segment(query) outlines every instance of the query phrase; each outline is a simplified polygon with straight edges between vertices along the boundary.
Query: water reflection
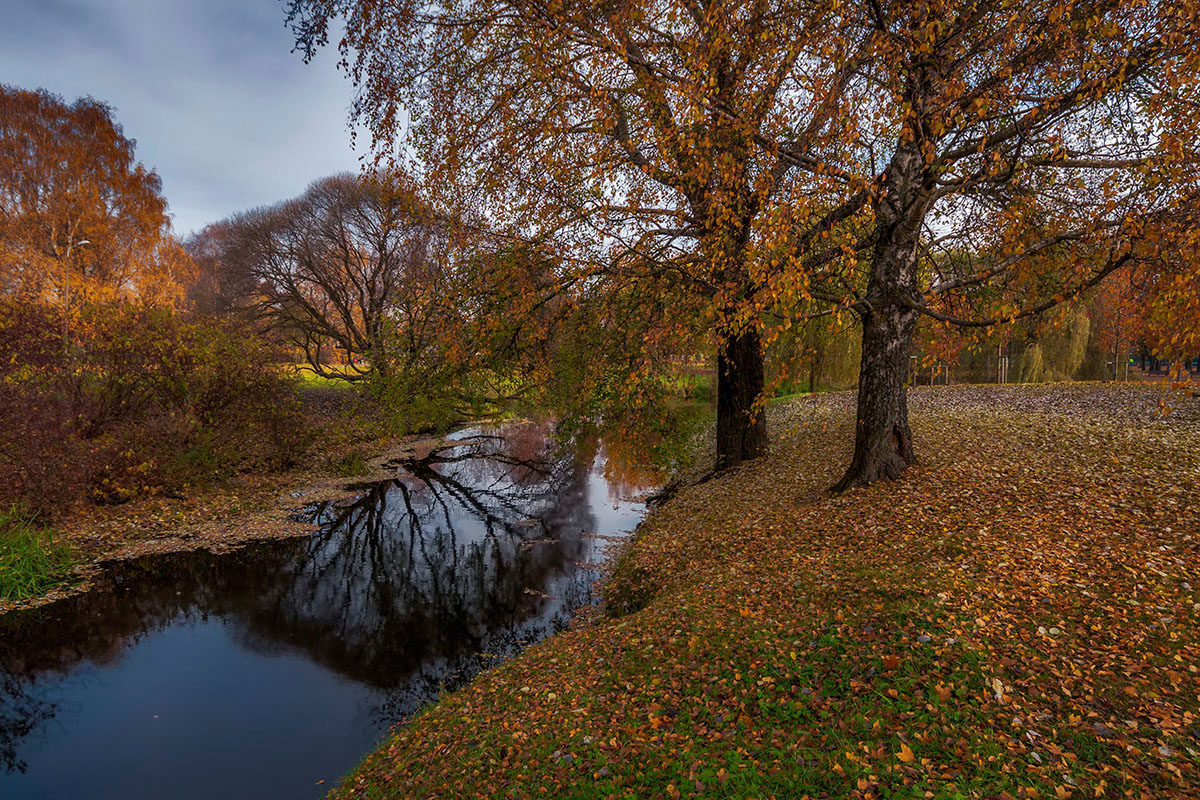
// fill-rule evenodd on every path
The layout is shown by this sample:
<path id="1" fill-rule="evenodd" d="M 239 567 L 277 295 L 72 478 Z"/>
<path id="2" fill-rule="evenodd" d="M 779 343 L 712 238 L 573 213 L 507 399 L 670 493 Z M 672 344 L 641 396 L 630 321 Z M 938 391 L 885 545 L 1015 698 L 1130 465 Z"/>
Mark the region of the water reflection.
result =
<path id="1" fill-rule="evenodd" d="M 270 697 L 280 705 L 319 706 L 321 697 L 340 710 L 350 698 L 366 711 L 331 725 L 332 712 L 285 726 L 238 718 L 237 706 L 210 721 L 205 707 L 189 708 L 189 720 L 156 720 L 145 734 L 154 747 L 171 725 L 191 726 L 178 735 L 247 738 L 232 756 L 254 761 L 239 789 L 254 797 L 320 796 L 305 776 L 294 777 L 296 753 L 308 749 L 338 777 L 390 725 L 491 662 L 565 625 L 573 611 L 592 600 L 593 564 L 602 558 L 610 536 L 631 531 L 643 510 L 628 494 L 642 486 L 623 486 L 604 477 L 605 458 L 595 446 L 559 447 L 544 424 L 471 431 L 421 460 L 398 463 L 396 479 L 364 488 L 354 499 L 307 508 L 303 513 L 320 527 L 308 538 L 255 545 L 223 557 L 204 552 L 157 557 L 114 567 L 105 589 L 39 610 L 0 619 L 0 796 L 37 797 L 68 791 L 60 773 L 76 770 L 115 796 L 199 796 L 229 787 L 198 786 L 194 795 L 176 784 L 195 758 L 186 752 L 157 752 L 160 765 L 147 779 L 144 754 L 111 739 L 88 741 L 115 727 L 118 711 L 139 703 L 148 680 L 156 684 L 159 705 L 210 692 L 244 694 L 246 711 Z M 139 762 L 137 784 L 123 778 L 131 762 Z M 206 763 L 205 770 L 220 772 L 231 765 Z"/>

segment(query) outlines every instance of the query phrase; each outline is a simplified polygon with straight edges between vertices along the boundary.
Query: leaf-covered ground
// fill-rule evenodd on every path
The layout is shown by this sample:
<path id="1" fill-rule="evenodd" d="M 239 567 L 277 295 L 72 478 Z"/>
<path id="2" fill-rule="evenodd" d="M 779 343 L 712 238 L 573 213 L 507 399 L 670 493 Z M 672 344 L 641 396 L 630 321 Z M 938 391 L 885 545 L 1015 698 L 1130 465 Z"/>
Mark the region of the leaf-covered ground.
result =
<path id="1" fill-rule="evenodd" d="M 913 426 L 923 465 L 901 481 L 833 497 L 824 493 L 848 459 L 851 395 L 797 401 L 773 409 L 774 452 L 767 460 L 684 490 L 646 521 L 608 588 L 611 615 L 552 638 L 483 676 L 399 731 L 342 784 L 341 797 L 777 797 L 1043 797 L 1200 797 L 1200 643 L 1195 626 L 1200 615 L 1200 399 L 1176 398 L 1163 418 L 1156 387 L 1073 385 L 1023 388 L 947 387 L 912 392 Z"/>

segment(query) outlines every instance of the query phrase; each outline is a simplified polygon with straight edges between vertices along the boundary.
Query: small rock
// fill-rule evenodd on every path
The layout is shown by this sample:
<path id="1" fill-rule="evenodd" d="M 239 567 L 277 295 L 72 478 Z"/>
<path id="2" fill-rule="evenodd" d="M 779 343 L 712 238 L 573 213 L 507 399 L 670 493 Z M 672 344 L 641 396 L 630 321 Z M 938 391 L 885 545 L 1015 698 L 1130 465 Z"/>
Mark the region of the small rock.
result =
<path id="1" fill-rule="evenodd" d="M 606 767 L 601 767 L 595 774 L 595 778 L 599 779 L 607 777 L 610 773 L 610 770 Z"/>
<path id="2" fill-rule="evenodd" d="M 1056 627 L 1052 627 L 1048 629 L 1049 634 L 1053 636 L 1057 636 L 1062 633 L 1061 629 Z"/>
<path id="3" fill-rule="evenodd" d="M 918 638 L 919 643 L 928 643 L 932 641 L 932 637 L 927 634 L 921 634 Z"/>
<path id="4" fill-rule="evenodd" d="M 1100 736 L 1110 736 L 1114 735 L 1115 731 L 1102 723 L 1098 722 L 1094 722 L 1092 725 L 1093 730 Z"/>
<path id="5" fill-rule="evenodd" d="M 1169 746 L 1165 745 L 1159 745 L 1158 750 L 1159 754 L 1164 757 L 1167 758 L 1177 755 L 1177 751 Z"/>
<path id="6" fill-rule="evenodd" d="M 594 741 L 593 737 L 589 735 L 590 736 L 584 736 L 582 741 L 586 745 L 590 745 Z"/>

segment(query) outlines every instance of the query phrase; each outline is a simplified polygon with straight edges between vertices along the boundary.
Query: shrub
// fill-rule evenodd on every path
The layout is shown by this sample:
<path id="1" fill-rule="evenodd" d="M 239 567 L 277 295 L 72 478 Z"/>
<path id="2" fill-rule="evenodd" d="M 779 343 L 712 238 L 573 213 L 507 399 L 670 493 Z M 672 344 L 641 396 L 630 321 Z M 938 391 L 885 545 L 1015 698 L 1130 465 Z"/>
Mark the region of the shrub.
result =
<path id="1" fill-rule="evenodd" d="M 8 301 L 0 306 L 0 351 L 11 355 L 0 366 L 0 386 L 10 400 L 0 413 L 0 503 L 26 502 L 36 511 L 53 514 L 61 504 L 84 498 L 100 502 L 119 502 L 147 492 L 177 489 L 189 483 L 250 469 L 274 469 L 289 465 L 304 450 L 306 433 L 295 421 L 299 410 L 294 381 L 280 369 L 278 356 L 254 337 L 210 321 L 186 321 L 170 309 L 131 303 L 95 304 L 77 309 L 64 324 L 61 310 L 43 305 Z"/>
<path id="2" fill-rule="evenodd" d="M 464 417 L 463 405 L 470 406 L 459 395 L 463 394 L 462 387 L 451 388 L 453 382 L 447 375 L 451 371 L 414 370 L 390 374 L 373 373 L 362 389 L 374 408 L 384 431 L 396 434 L 416 433 L 447 429 Z"/>

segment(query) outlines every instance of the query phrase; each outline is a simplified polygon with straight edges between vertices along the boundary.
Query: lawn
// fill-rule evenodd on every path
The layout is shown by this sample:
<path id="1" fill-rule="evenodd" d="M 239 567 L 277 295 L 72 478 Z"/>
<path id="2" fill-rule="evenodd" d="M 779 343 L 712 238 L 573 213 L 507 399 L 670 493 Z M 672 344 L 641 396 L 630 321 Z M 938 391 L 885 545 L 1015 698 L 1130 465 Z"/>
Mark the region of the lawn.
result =
<path id="1" fill-rule="evenodd" d="M 304 363 L 294 363 L 289 366 L 302 388 L 321 388 L 350 389 L 355 385 L 349 381 L 339 378 L 330 378 L 319 375 L 308 365 Z"/>
<path id="2" fill-rule="evenodd" d="M 1200 528 L 1195 500 L 1200 480 L 1200 399 L 1176 397 L 1164 417 L 1155 388 L 1090 385 L 1025 387 L 942 387 L 912 391 L 912 415 L 922 464 L 901 481 L 831 497 L 825 492 L 849 458 L 852 394 L 804 398 L 772 407 L 773 452 L 767 459 L 682 491 L 645 521 L 608 588 L 608 614 L 545 642 L 454 694 L 399 731 L 342 784 L 341 797 L 457 797 L 1058 798 L 1199 796 Z"/>

